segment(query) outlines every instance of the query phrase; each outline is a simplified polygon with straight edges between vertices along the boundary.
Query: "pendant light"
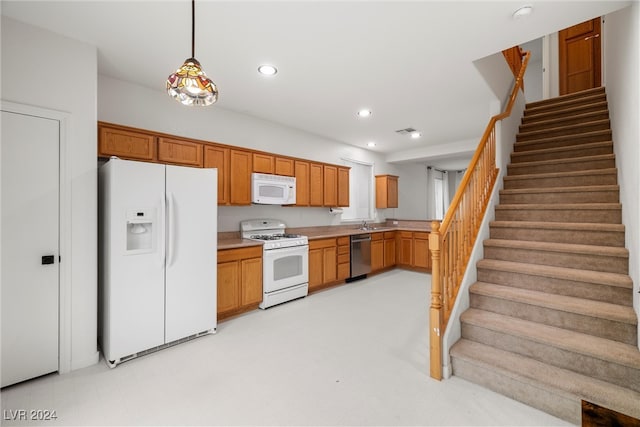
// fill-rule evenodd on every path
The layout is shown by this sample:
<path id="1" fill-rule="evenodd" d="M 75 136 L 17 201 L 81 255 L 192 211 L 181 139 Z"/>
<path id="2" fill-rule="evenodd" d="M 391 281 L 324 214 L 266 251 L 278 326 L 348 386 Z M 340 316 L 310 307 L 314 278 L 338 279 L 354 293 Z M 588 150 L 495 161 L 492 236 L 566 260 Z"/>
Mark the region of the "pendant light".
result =
<path id="1" fill-rule="evenodd" d="M 215 84 L 207 77 L 200 64 L 195 58 L 195 0 L 192 0 L 192 44 L 191 57 L 185 60 L 184 64 L 174 73 L 169 76 L 167 80 L 166 86 L 168 94 L 177 101 L 186 106 L 207 106 L 216 102 L 218 97 L 218 90 Z"/>

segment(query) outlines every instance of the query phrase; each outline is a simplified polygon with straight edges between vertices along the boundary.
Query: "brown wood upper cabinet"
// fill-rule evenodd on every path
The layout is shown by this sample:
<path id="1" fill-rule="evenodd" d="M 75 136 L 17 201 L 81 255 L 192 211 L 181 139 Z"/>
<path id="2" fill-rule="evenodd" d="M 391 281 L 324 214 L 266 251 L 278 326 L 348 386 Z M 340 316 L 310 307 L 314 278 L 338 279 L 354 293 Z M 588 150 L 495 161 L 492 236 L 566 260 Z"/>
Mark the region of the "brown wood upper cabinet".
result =
<path id="1" fill-rule="evenodd" d="M 287 158 L 279 157 L 275 157 L 275 175 L 291 176 L 295 176 L 294 161 L 295 160 Z"/>
<path id="2" fill-rule="evenodd" d="M 324 175 L 323 179 L 324 199 L 323 206 L 334 207 L 338 205 L 338 197 L 337 193 L 338 189 L 338 169 L 336 166 L 328 165 L 324 165 L 323 171 Z"/>
<path id="3" fill-rule="evenodd" d="M 152 161 L 156 159 L 156 138 L 153 134 L 129 129 L 123 129 L 115 126 L 98 123 L 99 132 L 98 145 L 98 157 L 104 157 L 117 156 L 126 159 L 130 159 Z"/>
<path id="4" fill-rule="evenodd" d="M 163 163 L 168 163 L 198 167 L 203 167 L 203 144 L 185 140 L 160 137 L 158 140 L 158 160 Z"/>
<path id="5" fill-rule="evenodd" d="M 316 163 L 310 163 L 310 169 L 309 173 L 310 179 L 310 195 L 309 206 L 323 206 L 324 198 L 324 192 L 323 169 L 323 165 Z"/>
<path id="6" fill-rule="evenodd" d="M 231 149 L 230 152 L 230 204 L 235 205 L 251 205 L 251 182 L 252 160 L 252 153 L 248 151 Z"/>
<path id="7" fill-rule="evenodd" d="M 376 208 L 380 209 L 385 208 L 398 208 L 398 176 L 390 175 L 376 175 Z"/>
<path id="8" fill-rule="evenodd" d="M 274 156 L 266 154 L 260 153 L 253 153 L 253 172 L 260 173 L 273 174 L 275 169 L 275 163 Z"/>
<path id="9" fill-rule="evenodd" d="M 218 204 L 226 205 L 230 203 L 230 186 L 229 182 L 230 178 L 230 149 L 225 147 L 210 145 L 204 145 L 204 168 L 218 168 Z"/>
<path id="10" fill-rule="evenodd" d="M 337 196 L 338 206 L 343 207 L 349 206 L 350 201 L 350 197 L 349 190 L 350 192 L 349 182 L 350 184 L 349 178 L 350 168 L 346 167 L 338 167 L 338 177 L 337 181 L 338 183 Z"/>
<path id="11" fill-rule="evenodd" d="M 295 163 L 296 192 L 296 206 L 309 206 L 310 202 L 310 163 L 306 161 L 302 161 L 296 160 Z"/>

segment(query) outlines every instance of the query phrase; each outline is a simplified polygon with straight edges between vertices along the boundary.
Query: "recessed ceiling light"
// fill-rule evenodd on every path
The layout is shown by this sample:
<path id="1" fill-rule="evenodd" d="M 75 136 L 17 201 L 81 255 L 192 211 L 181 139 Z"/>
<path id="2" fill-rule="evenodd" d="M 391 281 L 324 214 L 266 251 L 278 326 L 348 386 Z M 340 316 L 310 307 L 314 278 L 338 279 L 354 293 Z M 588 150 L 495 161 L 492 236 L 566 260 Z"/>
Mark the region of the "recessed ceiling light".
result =
<path id="1" fill-rule="evenodd" d="M 411 133 L 411 138 L 414 139 L 420 138 L 423 135 L 420 133 L 421 132 L 415 131 Z"/>
<path id="2" fill-rule="evenodd" d="M 368 142 L 367 145 L 369 147 L 375 147 L 376 145 L 376 143 L 374 142 Z"/>
<path id="3" fill-rule="evenodd" d="M 531 14 L 533 10 L 533 8 L 530 4 L 525 6 L 521 7 L 515 11 L 512 15 L 514 19 L 518 19 Z"/>
<path id="4" fill-rule="evenodd" d="M 270 75 L 275 75 L 278 71 L 276 67 L 272 65 L 265 64 L 258 67 L 258 72 L 262 74 L 272 76 Z"/>
<path id="5" fill-rule="evenodd" d="M 357 112 L 357 115 L 360 117 L 368 117 L 372 114 L 371 110 L 366 109 L 362 109 Z"/>

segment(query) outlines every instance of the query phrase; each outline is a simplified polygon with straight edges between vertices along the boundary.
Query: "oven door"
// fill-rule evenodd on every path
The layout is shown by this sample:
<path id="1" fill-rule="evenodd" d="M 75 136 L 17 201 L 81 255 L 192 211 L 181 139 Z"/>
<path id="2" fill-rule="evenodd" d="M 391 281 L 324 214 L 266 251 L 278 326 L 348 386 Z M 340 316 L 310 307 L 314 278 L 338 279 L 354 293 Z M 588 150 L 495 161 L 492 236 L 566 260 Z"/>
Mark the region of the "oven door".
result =
<path id="1" fill-rule="evenodd" d="M 263 291 L 267 293 L 287 288 L 293 286 L 308 283 L 308 245 L 303 246 L 268 250 L 264 250 L 263 261 Z"/>

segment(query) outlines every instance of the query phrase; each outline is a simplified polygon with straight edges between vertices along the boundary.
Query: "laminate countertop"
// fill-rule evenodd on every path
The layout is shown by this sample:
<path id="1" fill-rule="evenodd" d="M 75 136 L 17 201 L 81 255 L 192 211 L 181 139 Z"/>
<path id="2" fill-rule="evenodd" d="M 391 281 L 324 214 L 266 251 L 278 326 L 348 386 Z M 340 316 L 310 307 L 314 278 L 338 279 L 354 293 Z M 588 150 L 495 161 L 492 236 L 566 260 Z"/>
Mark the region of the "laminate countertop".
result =
<path id="1" fill-rule="evenodd" d="M 377 224 L 370 224 L 374 229 L 364 230 L 360 230 L 358 225 L 353 224 L 349 225 L 287 228 L 286 233 L 305 235 L 311 240 L 327 238 L 334 238 L 358 234 L 391 231 L 431 232 L 431 223 L 427 221 L 398 221 L 399 225 L 388 225 L 387 223 Z M 218 250 L 232 249 L 255 246 L 261 246 L 263 242 L 240 238 L 239 232 L 222 232 L 218 234 Z"/>

